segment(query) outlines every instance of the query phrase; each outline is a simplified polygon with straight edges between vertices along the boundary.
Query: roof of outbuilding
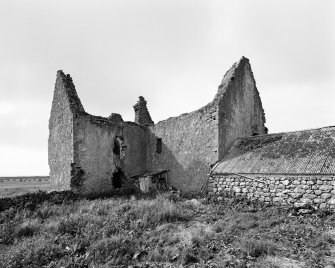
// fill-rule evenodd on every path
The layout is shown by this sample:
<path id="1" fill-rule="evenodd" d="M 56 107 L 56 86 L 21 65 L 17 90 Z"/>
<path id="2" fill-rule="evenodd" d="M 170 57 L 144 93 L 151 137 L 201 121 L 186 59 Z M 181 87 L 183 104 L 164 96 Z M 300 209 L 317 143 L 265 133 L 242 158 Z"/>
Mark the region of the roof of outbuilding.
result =
<path id="1" fill-rule="evenodd" d="M 146 177 L 150 176 L 148 177 L 153 177 L 161 175 L 166 173 L 169 171 L 166 169 L 156 169 L 154 170 L 146 171 L 130 176 L 132 178 Z"/>
<path id="2" fill-rule="evenodd" d="M 285 133 L 272 134 L 250 137 L 237 140 L 230 149 L 226 156 L 212 169 L 212 174 L 252 173 L 257 174 L 268 173 L 273 174 L 335 174 L 335 127 L 327 127 L 323 128 Z"/>

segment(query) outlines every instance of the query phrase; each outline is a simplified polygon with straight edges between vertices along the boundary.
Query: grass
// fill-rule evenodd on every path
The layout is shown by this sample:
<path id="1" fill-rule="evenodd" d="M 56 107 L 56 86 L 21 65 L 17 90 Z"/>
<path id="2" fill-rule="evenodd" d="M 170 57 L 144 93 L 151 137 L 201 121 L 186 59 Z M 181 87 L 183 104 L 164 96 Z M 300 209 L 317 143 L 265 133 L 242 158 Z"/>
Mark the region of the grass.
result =
<path id="1" fill-rule="evenodd" d="M 40 191 L 46 191 L 51 190 L 51 186 L 47 183 L 43 184 L 34 184 L 33 182 L 30 184 L 26 184 L 8 185 L 4 183 L 0 183 L 0 197 L 4 198 L 5 197 L 10 197 L 23 194 L 26 193 L 30 193 Z"/>
<path id="2" fill-rule="evenodd" d="M 126 267 L 130 265 L 138 265 L 135 267 L 189 267 L 322 267 L 333 262 L 331 252 L 335 245 L 335 216 L 331 213 L 321 213 L 305 216 L 292 216 L 287 208 L 271 207 L 241 199 L 227 198 L 219 202 L 213 202 L 206 198 L 190 199 L 171 194 L 158 195 L 158 196 L 131 198 L 124 197 L 74 201 L 68 200 L 60 204 L 54 204 L 52 200 L 32 206 L 25 206 L 6 210 L 0 213 L 0 267 Z"/>

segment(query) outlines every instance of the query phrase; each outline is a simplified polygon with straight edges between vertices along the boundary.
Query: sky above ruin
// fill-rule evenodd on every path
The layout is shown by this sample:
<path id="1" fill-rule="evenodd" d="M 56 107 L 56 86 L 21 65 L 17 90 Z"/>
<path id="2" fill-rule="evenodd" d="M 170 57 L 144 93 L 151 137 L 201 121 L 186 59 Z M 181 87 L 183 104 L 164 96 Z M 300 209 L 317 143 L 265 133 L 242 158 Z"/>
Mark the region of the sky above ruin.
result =
<path id="1" fill-rule="evenodd" d="M 0 0 L 0 176 L 35 175 L 47 175 L 49 171 L 47 160 L 48 123 L 56 74 L 59 69 L 71 75 L 86 112 L 96 115 L 107 116 L 113 112 L 120 113 L 124 120 L 134 121 L 133 106 L 141 94 L 146 98 L 151 116 L 155 122 L 200 108 L 212 100 L 223 76 L 230 67 L 243 56 L 249 58 L 264 107 L 269 133 L 307 129 L 335 125 L 335 67 L 335 1 L 284 0 L 223 1 L 171 0 L 167 1 L 151 0 L 115 0 L 111 1 L 57 0 Z"/>

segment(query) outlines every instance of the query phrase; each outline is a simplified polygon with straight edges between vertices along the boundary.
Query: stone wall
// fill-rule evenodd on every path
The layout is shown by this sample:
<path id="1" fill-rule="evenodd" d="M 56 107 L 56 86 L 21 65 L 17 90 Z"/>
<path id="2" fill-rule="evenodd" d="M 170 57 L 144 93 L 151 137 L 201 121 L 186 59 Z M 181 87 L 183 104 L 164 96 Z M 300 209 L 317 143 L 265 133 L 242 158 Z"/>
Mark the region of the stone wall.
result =
<path id="1" fill-rule="evenodd" d="M 265 123 L 265 115 L 250 65 L 249 60 L 243 57 L 228 73 L 223 80 L 219 88 L 216 98 L 219 102 L 218 108 L 219 120 L 219 158 L 222 159 L 230 146 L 235 142 L 237 138 L 248 137 L 248 136 L 266 134 L 267 130 L 264 125 Z"/>
<path id="2" fill-rule="evenodd" d="M 131 176 L 147 170 L 148 169 L 147 162 L 148 134 L 149 130 L 145 127 L 141 126 L 131 122 L 127 122 L 123 127 L 123 146 L 124 154 L 123 158 L 124 170 L 125 175 L 129 177 Z"/>
<path id="3" fill-rule="evenodd" d="M 137 173 L 147 170 L 147 156 L 148 128 L 132 122 L 124 122 L 120 115 L 114 113 L 107 118 L 91 115 L 85 112 L 77 93 L 71 77 L 58 70 L 49 124 L 49 155 L 50 177 L 52 188 L 56 190 L 71 190 L 80 194 L 102 194 L 110 192 L 115 188 L 123 187 L 127 182 L 128 177 Z M 143 112 L 143 106 L 146 110 L 145 100 L 142 98 L 140 111 L 150 123 L 151 118 L 147 110 Z"/>
<path id="4" fill-rule="evenodd" d="M 74 162 L 72 165 L 73 173 L 72 171 L 71 188 L 80 194 L 105 193 L 111 192 L 115 187 L 113 180 L 120 180 L 117 187 L 122 187 L 126 182 L 126 177 L 146 170 L 146 151 L 147 129 L 134 123 L 124 123 L 116 124 L 111 122 L 106 118 L 94 116 L 87 114 L 84 116 L 78 117 L 75 121 L 74 130 L 75 134 L 74 141 Z"/>
<path id="5" fill-rule="evenodd" d="M 195 192 L 199 191 L 204 183 L 210 168 L 210 165 L 218 160 L 218 126 L 217 107 L 209 105 L 195 112 L 168 119 L 160 122 L 150 128 L 151 132 L 149 150 L 148 164 L 151 169 L 162 168 L 169 170 L 169 184 L 178 189 L 186 191 Z M 157 138 L 160 138 L 162 142 L 162 152 L 157 154 Z"/>
<path id="6" fill-rule="evenodd" d="M 147 125 L 145 126 L 153 125 L 154 123 L 147 108 L 147 103 L 145 99 L 141 96 L 140 95 L 138 102 L 133 106 L 135 113 L 135 123 L 139 124 L 140 125 Z"/>
<path id="7" fill-rule="evenodd" d="M 222 80 L 217 93 L 212 102 L 197 111 L 168 119 L 160 122 L 150 128 L 151 132 L 149 154 L 149 165 L 153 168 L 163 168 L 169 170 L 169 183 L 176 188 L 186 191 L 195 192 L 199 191 L 205 182 L 211 166 L 222 159 L 227 150 L 236 139 L 250 136 L 254 134 L 266 134 L 264 111 L 262 105 L 248 59 L 243 57 L 240 61 L 234 64 L 227 72 Z M 156 152 L 156 142 L 158 137 L 162 140 L 163 149 L 161 154 Z"/>
<path id="8" fill-rule="evenodd" d="M 56 81 L 49 124 L 48 155 L 48 159 L 50 170 L 50 176 L 52 188 L 59 190 L 65 190 L 70 188 L 70 179 L 71 169 L 70 165 L 73 161 L 73 119 L 80 113 L 85 112 L 77 95 L 75 88 L 69 75 L 65 75 L 62 71 L 58 71 Z"/>
<path id="9" fill-rule="evenodd" d="M 25 182 L 36 182 L 34 183 L 40 182 L 45 183 L 50 182 L 50 177 L 48 176 L 19 176 L 17 177 L 0 177 L 0 183 L 11 183 L 15 184 Z"/>
<path id="10" fill-rule="evenodd" d="M 205 106 L 193 112 L 159 122 L 155 126 L 147 108 L 145 99 L 140 97 L 138 103 L 134 105 L 135 115 L 135 123 L 124 122 L 119 114 L 113 114 L 108 118 L 93 116 L 85 112 L 76 92 L 71 76 L 58 72 L 49 126 L 50 131 L 49 142 L 49 162 L 52 185 L 60 189 L 74 189 L 80 193 L 101 193 L 108 192 L 121 183 L 114 184 L 116 177 L 126 177 L 150 169 L 169 169 L 169 184 L 181 190 L 191 192 L 198 192 L 205 183 L 211 167 L 222 158 L 226 150 L 236 139 L 266 132 L 264 125 L 265 120 L 262 106 L 248 59 L 243 57 L 239 62 L 235 63 L 225 75 L 220 85 L 214 100 Z"/>
<path id="11" fill-rule="evenodd" d="M 309 204 L 318 208 L 335 209 L 335 176 L 315 175 L 253 175 L 249 174 L 244 176 L 232 175 L 216 175 L 210 178 L 208 188 L 209 193 L 213 195 L 221 195 L 226 192 L 230 193 L 234 193 L 238 195 L 244 195 L 250 199 L 266 202 L 271 202 L 299 207 Z"/>

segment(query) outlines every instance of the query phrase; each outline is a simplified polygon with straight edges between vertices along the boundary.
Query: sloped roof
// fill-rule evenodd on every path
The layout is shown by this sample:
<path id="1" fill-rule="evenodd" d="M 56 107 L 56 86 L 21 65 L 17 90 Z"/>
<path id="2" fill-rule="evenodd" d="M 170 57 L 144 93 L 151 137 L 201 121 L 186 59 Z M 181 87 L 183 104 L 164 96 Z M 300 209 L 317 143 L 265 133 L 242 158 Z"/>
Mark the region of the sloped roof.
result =
<path id="1" fill-rule="evenodd" d="M 250 137 L 237 140 L 220 163 L 214 167 L 212 174 L 239 173 L 250 173 L 259 174 L 263 173 L 296 174 L 335 174 L 335 127 L 328 127 L 324 128 L 285 133 L 272 134 Z"/>

